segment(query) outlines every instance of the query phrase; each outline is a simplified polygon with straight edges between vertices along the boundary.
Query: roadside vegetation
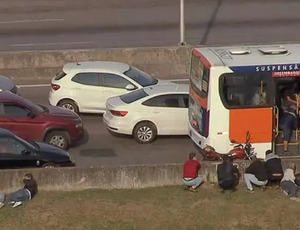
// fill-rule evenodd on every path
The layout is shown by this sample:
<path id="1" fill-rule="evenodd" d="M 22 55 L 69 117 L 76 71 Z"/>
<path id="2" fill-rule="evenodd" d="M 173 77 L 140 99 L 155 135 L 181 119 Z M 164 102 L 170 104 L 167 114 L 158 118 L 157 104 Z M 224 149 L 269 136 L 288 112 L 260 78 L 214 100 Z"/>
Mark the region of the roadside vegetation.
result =
<path id="1" fill-rule="evenodd" d="M 207 183 L 202 186 L 197 193 L 183 190 L 180 186 L 130 190 L 94 190 L 59 192 L 41 192 L 31 201 L 13 209 L 10 205 L 4 206 L 0 211 L 1 230 L 27 230 L 31 229 L 48 230 L 85 230 L 120 229 L 124 230 L 141 229 L 145 230 L 149 229 L 211 229 L 224 229 L 255 230 L 262 229 L 266 230 L 285 229 L 300 229 L 300 203 L 293 202 L 283 195 L 279 189 L 269 189 L 264 192 L 258 189 L 252 194 L 245 192 L 245 188 L 240 186 L 238 192 L 221 194 L 216 186 Z"/>

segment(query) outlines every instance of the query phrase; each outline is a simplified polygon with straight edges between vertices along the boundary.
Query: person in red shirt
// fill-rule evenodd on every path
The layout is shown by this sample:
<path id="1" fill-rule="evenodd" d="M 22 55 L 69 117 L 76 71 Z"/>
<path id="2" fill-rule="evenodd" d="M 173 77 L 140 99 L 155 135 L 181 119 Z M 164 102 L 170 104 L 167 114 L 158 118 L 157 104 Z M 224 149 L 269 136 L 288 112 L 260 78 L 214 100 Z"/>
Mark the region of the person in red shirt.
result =
<path id="1" fill-rule="evenodd" d="M 193 152 L 189 154 L 189 159 L 184 163 L 183 170 L 183 180 L 182 178 L 183 185 L 191 191 L 196 192 L 196 189 L 203 183 L 203 179 L 198 175 L 198 171 L 199 171 L 201 166 L 200 162 L 196 159 L 196 153 Z"/>

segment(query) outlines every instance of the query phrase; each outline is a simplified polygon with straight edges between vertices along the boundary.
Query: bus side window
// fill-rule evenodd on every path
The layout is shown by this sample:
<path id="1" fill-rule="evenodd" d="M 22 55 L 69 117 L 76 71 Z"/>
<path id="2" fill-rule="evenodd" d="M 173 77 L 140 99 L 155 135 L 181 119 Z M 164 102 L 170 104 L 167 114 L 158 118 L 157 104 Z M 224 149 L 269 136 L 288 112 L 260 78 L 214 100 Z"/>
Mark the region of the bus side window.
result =
<path id="1" fill-rule="evenodd" d="M 269 106 L 273 103 L 270 83 L 272 80 L 270 75 L 263 75 L 260 73 L 225 73 L 220 76 L 219 84 L 220 96 L 223 103 L 225 107 L 230 108 L 239 108 L 258 107 L 262 107 Z"/>

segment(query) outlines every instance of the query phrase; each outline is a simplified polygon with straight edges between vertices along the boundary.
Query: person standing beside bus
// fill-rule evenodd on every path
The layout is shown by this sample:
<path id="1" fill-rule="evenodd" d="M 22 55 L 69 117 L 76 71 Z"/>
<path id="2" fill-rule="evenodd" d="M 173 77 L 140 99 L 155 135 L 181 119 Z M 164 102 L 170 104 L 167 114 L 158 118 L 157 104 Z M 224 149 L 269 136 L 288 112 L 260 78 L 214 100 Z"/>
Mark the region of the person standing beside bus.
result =
<path id="1" fill-rule="evenodd" d="M 280 119 L 279 124 L 279 128 L 282 130 L 283 134 L 283 145 L 284 153 L 288 155 L 288 144 L 292 135 L 293 130 L 297 129 L 298 124 L 297 111 L 297 102 L 294 90 L 292 89 L 286 89 L 283 93 L 283 97 L 284 97 L 283 101 L 283 105 L 282 107 L 283 113 Z"/>

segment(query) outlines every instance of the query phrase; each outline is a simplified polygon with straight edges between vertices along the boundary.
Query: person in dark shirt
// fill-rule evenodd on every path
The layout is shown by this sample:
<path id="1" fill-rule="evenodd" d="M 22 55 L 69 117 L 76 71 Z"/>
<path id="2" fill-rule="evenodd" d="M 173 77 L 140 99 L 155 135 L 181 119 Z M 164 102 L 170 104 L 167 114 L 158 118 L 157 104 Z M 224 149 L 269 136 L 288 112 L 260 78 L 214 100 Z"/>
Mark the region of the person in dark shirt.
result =
<path id="1" fill-rule="evenodd" d="M 201 166 L 200 162 L 196 159 L 196 153 L 193 152 L 189 154 L 189 159 L 184 163 L 183 170 L 183 177 L 182 181 L 183 185 L 191 191 L 196 192 L 196 190 L 203 182 L 203 180 L 198 174 L 199 171 Z"/>
<path id="2" fill-rule="evenodd" d="M 252 184 L 253 184 L 262 188 L 263 189 L 265 189 L 265 185 L 266 185 L 268 181 L 268 177 L 266 169 L 264 163 L 260 160 L 255 157 L 253 157 L 253 159 L 251 163 L 245 171 L 244 177 L 246 184 L 248 193 L 249 192 L 254 192 L 254 190 Z"/>
<path id="3" fill-rule="evenodd" d="M 38 186 L 36 182 L 31 173 L 27 173 L 23 178 L 24 187 L 23 188 L 9 194 L 8 195 L 10 202 L 14 204 L 13 207 L 16 207 L 21 205 L 23 201 L 28 201 L 34 198 L 35 196 L 38 192 Z"/>
<path id="4" fill-rule="evenodd" d="M 235 191 L 237 186 L 239 182 L 240 174 L 238 170 L 233 164 L 230 159 L 228 155 L 224 155 L 223 158 L 223 162 L 217 166 L 217 171 L 218 183 L 221 189 L 221 192 L 224 193 L 226 189 L 227 190 L 230 190 Z"/>
<path id="5" fill-rule="evenodd" d="M 273 150 L 267 150 L 266 153 L 265 166 L 268 176 L 268 186 L 271 186 L 276 185 L 278 189 L 279 187 L 280 189 L 280 182 L 283 176 L 283 171 L 282 167 L 281 160 L 276 154 L 271 151 Z"/>
<path id="6" fill-rule="evenodd" d="M 297 105 L 297 101 L 295 91 L 291 88 L 290 90 L 289 88 L 284 90 L 283 95 L 282 110 L 283 112 L 280 117 L 279 126 L 283 133 L 283 143 L 284 153 L 288 155 L 288 142 L 289 142 L 292 135 L 292 131 L 296 129 L 297 129 L 298 124 L 297 111 L 299 105 Z"/>

